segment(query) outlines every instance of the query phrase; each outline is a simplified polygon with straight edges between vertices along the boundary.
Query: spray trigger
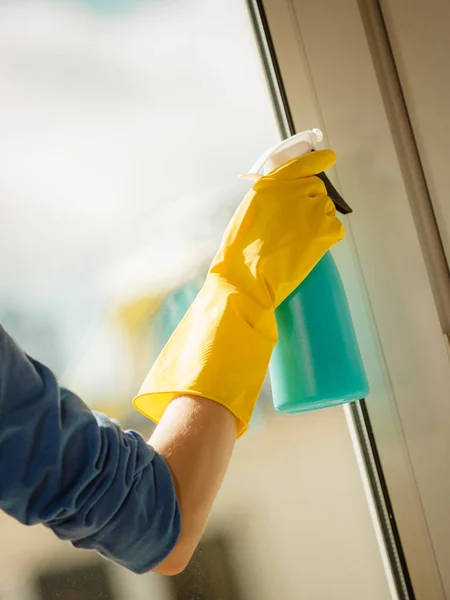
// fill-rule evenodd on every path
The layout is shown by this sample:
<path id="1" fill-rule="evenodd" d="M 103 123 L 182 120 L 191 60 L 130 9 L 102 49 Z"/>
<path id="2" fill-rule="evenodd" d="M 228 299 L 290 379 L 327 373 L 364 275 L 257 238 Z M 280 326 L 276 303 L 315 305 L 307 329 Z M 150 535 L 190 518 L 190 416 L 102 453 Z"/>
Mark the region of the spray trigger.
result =
<path id="1" fill-rule="evenodd" d="M 323 171 L 316 176 L 321 179 L 325 185 L 328 195 L 333 202 L 336 208 L 337 212 L 345 215 L 353 212 L 353 210 L 342 197 L 333 185 L 327 176 Z"/>

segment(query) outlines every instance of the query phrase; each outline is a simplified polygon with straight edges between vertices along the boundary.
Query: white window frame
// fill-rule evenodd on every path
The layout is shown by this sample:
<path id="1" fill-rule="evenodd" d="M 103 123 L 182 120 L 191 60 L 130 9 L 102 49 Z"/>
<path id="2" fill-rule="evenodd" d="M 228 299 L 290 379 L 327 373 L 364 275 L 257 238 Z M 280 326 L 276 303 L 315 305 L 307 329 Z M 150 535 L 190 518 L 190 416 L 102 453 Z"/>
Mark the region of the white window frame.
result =
<path id="1" fill-rule="evenodd" d="M 260 3 L 265 10 L 295 130 L 319 127 L 325 131 L 327 144 L 337 152 L 339 159 L 331 178 L 356 212 L 346 221 L 348 239 L 335 253 L 347 291 L 371 386 L 367 406 L 416 599 L 436 600 L 450 597 L 450 478 L 447 473 L 450 452 L 450 361 L 439 308 L 438 288 L 431 269 L 439 267 L 427 255 L 412 196 L 420 191 L 412 189 L 404 167 L 406 162 L 415 173 L 413 152 L 405 156 L 404 147 L 399 143 L 382 88 L 374 54 L 365 28 L 360 5 L 356 0 L 265 0 Z"/>

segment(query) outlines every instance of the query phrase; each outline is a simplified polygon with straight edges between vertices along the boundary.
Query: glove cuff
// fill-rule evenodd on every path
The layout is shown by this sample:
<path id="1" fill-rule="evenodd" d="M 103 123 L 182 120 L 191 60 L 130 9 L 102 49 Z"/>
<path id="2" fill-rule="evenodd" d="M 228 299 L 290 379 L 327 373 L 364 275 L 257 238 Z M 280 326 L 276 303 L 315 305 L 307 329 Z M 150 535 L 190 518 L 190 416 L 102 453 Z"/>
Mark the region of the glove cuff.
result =
<path id="1" fill-rule="evenodd" d="M 200 396 L 218 402 L 232 412 L 238 420 L 238 438 L 248 429 L 250 420 L 267 372 L 271 355 L 277 340 L 277 328 L 273 309 L 263 310 L 250 323 L 240 309 L 242 302 L 240 295 L 235 289 L 220 282 L 214 277 L 209 277 L 194 303 L 154 364 L 133 403 L 136 409 L 155 422 L 159 422 L 170 402 L 176 397 L 182 395 Z M 263 327 L 258 326 L 264 321 Z"/>

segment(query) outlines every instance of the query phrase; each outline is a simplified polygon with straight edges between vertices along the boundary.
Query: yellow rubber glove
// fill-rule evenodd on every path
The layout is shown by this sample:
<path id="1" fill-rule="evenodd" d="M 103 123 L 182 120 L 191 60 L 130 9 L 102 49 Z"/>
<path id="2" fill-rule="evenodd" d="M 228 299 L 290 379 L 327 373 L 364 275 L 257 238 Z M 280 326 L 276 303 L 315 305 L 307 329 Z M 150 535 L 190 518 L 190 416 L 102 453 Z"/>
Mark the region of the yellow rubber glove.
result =
<path id="1" fill-rule="evenodd" d="M 331 150 L 320 150 L 292 160 L 259 179 L 237 209 L 223 237 L 220 248 L 209 270 L 204 284 L 195 301 L 154 364 L 134 402 L 135 408 L 157 423 L 172 399 L 181 394 L 198 395 L 218 402 L 229 409 L 239 420 L 238 437 L 246 431 L 267 371 L 272 352 L 277 340 L 275 310 L 300 284 L 329 249 L 345 235 L 343 226 L 336 216 L 336 210 L 321 180 L 314 176 L 332 166 L 337 158 Z"/>

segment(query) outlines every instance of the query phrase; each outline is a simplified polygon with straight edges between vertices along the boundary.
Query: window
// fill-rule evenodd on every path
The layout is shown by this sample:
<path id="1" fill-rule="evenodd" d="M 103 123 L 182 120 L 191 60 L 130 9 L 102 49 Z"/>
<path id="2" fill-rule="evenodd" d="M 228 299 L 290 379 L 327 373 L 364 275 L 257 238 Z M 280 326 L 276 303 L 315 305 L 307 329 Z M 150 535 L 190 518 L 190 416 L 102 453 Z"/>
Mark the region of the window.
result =
<path id="1" fill-rule="evenodd" d="M 130 357 L 129 338 L 113 318 L 116 309 L 150 288 L 156 292 L 174 290 L 209 263 L 230 215 L 249 185 L 236 179 L 260 154 L 280 137 L 244 0 L 133 1 L 129 0 L 41 0 L 33 3 L 5 3 L 0 7 L 0 92 L 2 99 L 0 150 L 0 212 L 0 319 L 29 353 L 54 369 L 68 387 L 74 388 L 87 402 L 108 411 L 135 395 L 149 362 L 143 358 L 141 371 Z"/>
<path id="2" fill-rule="evenodd" d="M 132 336 L 115 317 L 120 308 L 149 290 L 166 293 L 201 275 L 213 255 L 230 216 L 249 186 L 238 179 L 264 150 L 280 139 L 245 0 L 68 0 L 39 0 L 31 2 L 0 2 L 0 94 L 2 99 L 0 149 L 0 321 L 28 353 L 53 369 L 63 383 L 81 396 L 88 404 L 147 434 L 151 423 L 132 408 L 131 401 L 149 367 L 150 328 L 144 328 L 155 307 L 144 306 Z M 15 538 L 23 564 L 10 573 L 34 577 L 35 561 L 49 569 L 38 579 L 41 600 L 111 597 L 106 572 L 97 567 L 65 572 L 50 570 L 55 550 L 45 529 L 31 538 L 28 529 L 18 527 Z M 240 599 L 228 565 L 218 572 L 226 598 Z M 113 587 L 118 599 L 164 598 L 155 590 L 138 597 L 134 589 L 127 593 L 127 579 L 121 591 Z M 134 586 L 145 585 L 148 580 L 131 576 Z M 0 559 L 6 560 L 8 548 L 0 548 Z M 203 567 L 214 574 L 218 566 Z"/>
<path id="3" fill-rule="evenodd" d="M 201 276 L 233 211 L 249 185 L 237 179 L 262 152 L 279 140 L 279 133 L 245 0 L 17 0 L 0 3 L 0 320 L 28 353 L 52 367 L 63 382 L 91 405 L 128 424 L 142 431 L 150 424 L 132 408 L 131 401 L 149 369 L 150 322 L 164 295 Z M 233 544 L 233 555 L 243 571 L 234 570 L 227 537 L 206 538 L 188 571 L 171 581 L 156 576 L 136 577 L 119 568 L 110 572 L 121 582 L 111 590 L 106 565 L 56 572 L 54 556 L 66 551 L 65 564 L 70 564 L 72 550 L 42 528 L 10 528 L 0 513 L 0 535 L 9 541 L 0 546 L 0 558 L 9 591 L 45 566 L 48 570 L 38 578 L 39 600 L 166 600 L 168 584 L 175 600 L 244 600 L 243 594 L 252 599 L 335 598 L 381 600 L 390 596 L 342 409 L 298 416 L 280 416 L 240 441 L 210 522 L 224 524 Z M 300 128 L 321 125 L 305 115 L 316 98 L 312 72 L 334 53 L 323 52 L 323 23 L 333 32 L 333 20 L 326 11 L 307 28 L 309 46 L 317 51 L 315 64 L 308 64 L 304 40 L 296 37 L 304 20 L 294 18 L 291 2 L 270 3 L 282 31 L 277 53 L 299 51 L 302 58 L 288 65 L 295 82 Z M 326 96 L 338 123 L 341 107 L 331 93 Z M 302 9 L 310 15 L 316 4 L 303 0 Z"/>

